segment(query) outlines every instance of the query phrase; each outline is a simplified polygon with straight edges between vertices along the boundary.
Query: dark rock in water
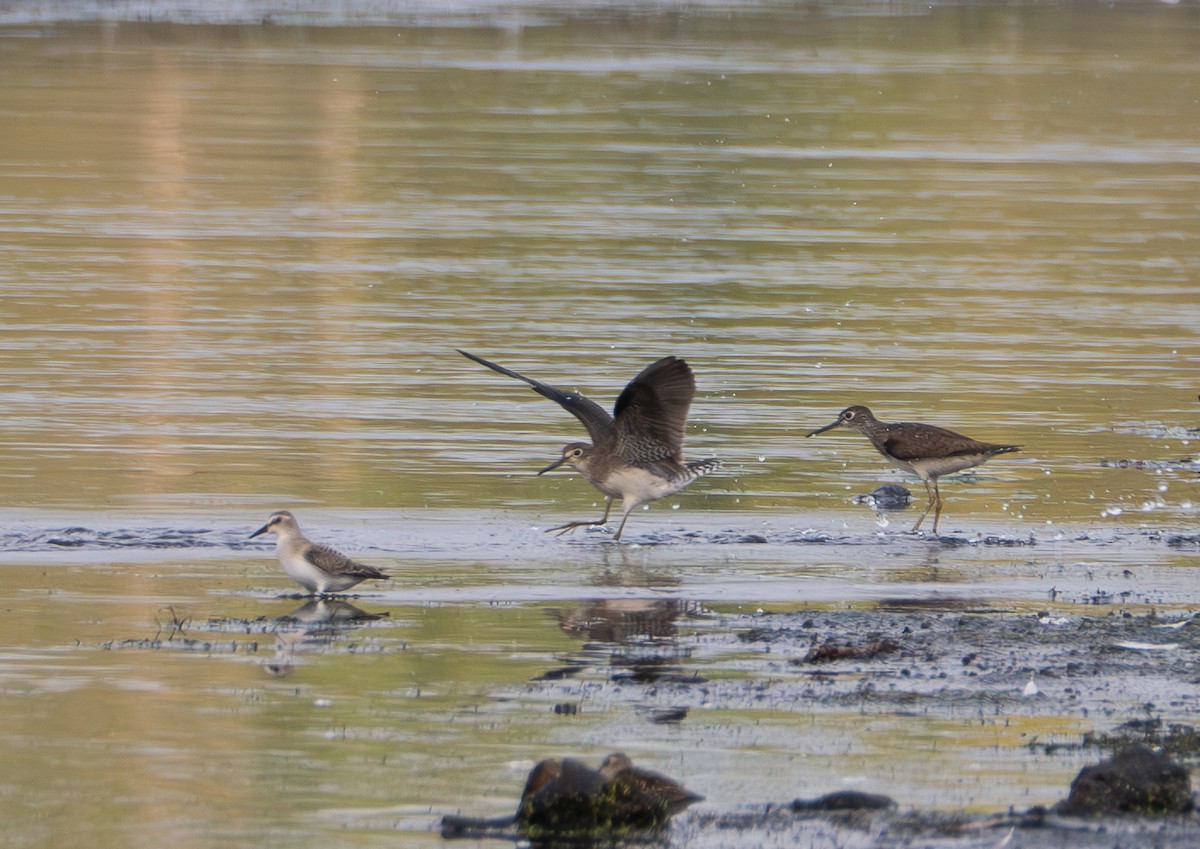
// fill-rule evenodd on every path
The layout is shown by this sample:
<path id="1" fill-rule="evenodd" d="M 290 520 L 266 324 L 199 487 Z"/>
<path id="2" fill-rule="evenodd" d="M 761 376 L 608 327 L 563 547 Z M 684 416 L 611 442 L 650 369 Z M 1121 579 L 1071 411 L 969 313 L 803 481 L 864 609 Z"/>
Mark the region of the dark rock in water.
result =
<path id="1" fill-rule="evenodd" d="M 1081 816 L 1105 816 L 1125 813 L 1145 815 L 1163 815 L 1187 813 L 1194 809 L 1188 770 L 1164 753 L 1157 753 L 1144 746 L 1134 745 L 1119 752 L 1109 760 L 1083 768 L 1072 783 L 1068 798 L 1055 806 L 1054 811 L 1060 815 Z"/>
<path id="2" fill-rule="evenodd" d="M 651 715 L 650 721 L 657 724 L 671 724 L 681 722 L 688 717 L 689 709 L 685 707 L 683 708 L 677 708 L 656 712 Z"/>
<path id="3" fill-rule="evenodd" d="M 877 511 L 896 511 L 905 509 L 911 501 L 911 492 L 904 486 L 897 484 L 886 484 L 878 487 L 869 494 L 855 496 L 852 500 L 856 503 L 863 504 Z"/>
<path id="4" fill-rule="evenodd" d="M 442 835 L 447 838 L 522 837 L 536 841 L 609 839 L 639 832 L 654 832 L 666 825 L 670 817 L 703 798 L 686 790 L 676 782 L 660 774 L 634 767 L 627 756 L 617 753 L 607 757 L 600 769 L 594 769 L 575 759 L 543 760 L 532 769 L 527 779 L 516 814 L 508 818 L 478 819 L 449 814 L 442 819 Z"/>
<path id="5" fill-rule="evenodd" d="M 767 538 L 761 534 L 749 533 L 740 536 L 735 540 L 737 543 L 746 544 L 764 544 L 768 542 Z"/>
<path id="6" fill-rule="evenodd" d="M 654 831 L 665 825 L 670 817 L 702 798 L 691 793 L 669 778 L 650 771 L 636 768 L 626 755 L 617 753 L 607 757 L 600 769 L 596 770 L 574 759 L 540 762 L 530 774 L 517 815 L 518 829 L 527 837 L 566 836 L 591 837 L 637 831 Z"/>
<path id="7" fill-rule="evenodd" d="M 575 834 L 595 829 L 602 816 L 600 800 L 606 783 L 599 772 L 575 759 L 568 758 L 561 761 L 545 760 L 536 765 L 528 777 L 516 818 L 522 831 L 527 834 Z"/>
<path id="8" fill-rule="evenodd" d="M 895 801 L 888 796 L 855 791 L 835 791 L 812 800 L 796 799 L 791 804 L 792 811 L 807 812 L 870 811 L 891 809 L 897 806 Z"/>

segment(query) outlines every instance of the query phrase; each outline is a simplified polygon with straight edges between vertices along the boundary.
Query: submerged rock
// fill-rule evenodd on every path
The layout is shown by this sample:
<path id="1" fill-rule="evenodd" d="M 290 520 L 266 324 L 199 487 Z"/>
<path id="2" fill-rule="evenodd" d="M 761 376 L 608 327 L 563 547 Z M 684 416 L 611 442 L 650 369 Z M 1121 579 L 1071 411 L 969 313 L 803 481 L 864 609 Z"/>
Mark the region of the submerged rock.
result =
<path id="1" fill-rule="evenodd" d="M 1072 783 L 1068 798 L 1054 806 L 1057 814 L 1073 816 L 1108 816 L 1120 814 L 1163 815 L 1187 813 L 1195 809 L 1190 787 L 1189 771 L 1165 753 L 1157 753 L 1144 746 L 1134 745 L 1119 752 L 1110 759 L 1082 769 Z"/>
<path id="2" fill-rule="evenodd" d="M 625 754 L 615 753 L 607 757 L 598 770 L 575 759 L 544 760 L 535 765 L 527 779 L 516 814 L 510 817 L 481 819 L 446 814 L 442 821 L 442 837 L 449 838 L 513 835 L 535 840 L 552 838 L 557 839 L 584 840 L 654 832 L 665 826 L 671 817 L 703 798 L 663 775 L 635 767 Z"/>
<path id="3" fill-rule="evenodd" d="M 897 511 L 904 510 L 910 503 L 912 498 L 911 491 L 902 485 L 896 484 L 884 484 L 867 494 L 861 494 L 853 497 L 852 502 L 865 505 L 877 511 Z"/>

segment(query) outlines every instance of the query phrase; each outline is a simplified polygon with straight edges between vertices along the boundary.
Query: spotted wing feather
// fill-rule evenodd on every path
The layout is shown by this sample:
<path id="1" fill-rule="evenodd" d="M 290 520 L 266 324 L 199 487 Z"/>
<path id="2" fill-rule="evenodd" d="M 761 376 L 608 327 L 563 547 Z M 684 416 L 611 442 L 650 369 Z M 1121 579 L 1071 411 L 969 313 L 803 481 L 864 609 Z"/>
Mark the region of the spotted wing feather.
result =
<path id="1" fill-rule="evenodd" d="M 649 365 L 628 384 L 616 401 L 614 415 L 617 445 L 620 456 L 630 464 L 644 467 L 657 466 L 675 476 L 686 474 L 682 459 L 682 447 L 688 410 L 695 393 L 695 381 L 690 367 L 681 359 L 670 356 Z"/>
<path id="2" fill-rule="evenodd" d="M 525 382 L 542 396 L 557 403 L 577 418 L 587 430 L 592 441 L 596 446 L 609 445 L 614 438 L 613 419 L 602 407 L 579 393 L 565 391 L 533 379 L 465 351 L 457 349 L 463 356 L 506 376 Z"/>
<path id="3" fill-rule="evenodd" d="M 315 544 L 305 552 L 305 559 L 317 568 L 330 575 L 350 575 L 364 579 L 388 579 L 387 575 L 375 567 L 359 563 L 338 551 L 325 545 Z"/>
<path id="4" fill-rule="evenodd" d="M 888 430 L 881 440 L 881 445 L 889 455 L 905 462 L 924 459 L 933 456 L 953 457 L 958 456 L 991 455 L 1018 450 L 1018 446 L 1004 446 L 981 442 L 944 428 L 930 425 L 910 425 L 906 423 L 888 425 Z"/>

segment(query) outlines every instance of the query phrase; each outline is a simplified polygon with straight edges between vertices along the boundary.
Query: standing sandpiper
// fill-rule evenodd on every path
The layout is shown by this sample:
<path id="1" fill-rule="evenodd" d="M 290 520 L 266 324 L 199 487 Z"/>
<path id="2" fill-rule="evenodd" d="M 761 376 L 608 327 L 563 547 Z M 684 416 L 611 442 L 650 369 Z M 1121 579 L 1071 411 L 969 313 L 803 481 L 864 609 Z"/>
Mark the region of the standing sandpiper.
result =
<path id="1" fill-rule="evenodd" d="M 548 530 L 564 533 L 578 527 L 606 524 L 614 498 L 622 498 L 623 518 L 613 540 L 619 541 L 629 514 L 637 507 L 679 491 L 694 479 L 719 467 L 716 459 L 685 462 L 681 453 L 687 414 L 696 389 L 692 371 L 683 360 L 670 355 L 651 364 L 631 380 L 616 400 L 613 415 L 577 392 L 567 392 L 532 379 L 462 350 L 460 354 L 497 372 L 522 381 L 575 416 L 586 428 L 593 443 L 573 442 L 563 448 L 561 458 L 539 471 L 538 475 L 569 464 L 606 497 L 605 515 L 599 520 L 571 522 Z"/>
<path id="2" fill-rule="evenodd" d="M 263 526 L 249 536 L 253 538 L 272 531 L 277 535 L 276 547 L 277 555 L 287 575 L 307 589 L 311 594 L 323 595 L 345 591 L 368 579 L 386 579 L 390 577 L 374 567 L 359 563 L 327 545 L 313 543 L 304 537 L 293 514 L 288 511 L 279 511 L 272 514 Z"/>
<path id="3" fill-rule="evenodd" d="M 929 499 L 926 509 L 912 530 L 916 532 L 931 509 L 936 508 L 933 529 L 936 535 L 943 504 L 938 489 L 938 477 L 980 465 L 996 455 L 1019 450 L 1019 446 L 984 443 L 938 426 L 919 423 L 888 423 L 879 421 L 866 406 L 851 406 L 842 411 L 833 423 L 807 433 L 810 437 L 840 426 L 857 430 L 865 435 L 880 454 L 896 466 L 917 476 L 925 485 Z"/>

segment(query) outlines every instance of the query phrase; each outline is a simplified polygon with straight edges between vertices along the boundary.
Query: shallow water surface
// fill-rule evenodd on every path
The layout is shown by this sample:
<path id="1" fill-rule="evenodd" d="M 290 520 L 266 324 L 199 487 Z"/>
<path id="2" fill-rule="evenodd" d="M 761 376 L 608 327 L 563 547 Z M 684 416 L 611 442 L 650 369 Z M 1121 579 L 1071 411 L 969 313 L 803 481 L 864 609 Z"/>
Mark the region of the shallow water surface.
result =
<path id="1" fill-rule="evenodd" d="M 472 4 L 399 12 L 383 4 L 338 4 L 344 14 L 245 3 L 201 21 L 194 9 L 78 4 L 58 19 L 42 4 L 11 4 L 0 16 L 0 569 L 0 703 L 10 767 L 0 779 L 4 845 L 184 846 L 441 845 L 432 828 L 441 812 L 506 813 L 536 758 L 573 755 L 596 761 L 614 748 L 686 781 L 715 812 L 849 787 L 895 795 L 903 804 L 976 811 L 1054 802 L 1090 752 L 1045 758 L 1027 744 L 1110 727 L 1151 701 L 1165 717 L 1188 720 L 1192 708 L 1167 693 L 1109 684 L 1093 702 L 1044 680 L 1040 700 L 1019 699 L 1034 660 L 956 698 L 905 706 L 825 701 L 797 688 L 809 675 L 737 636 L 770 615 L 919 609 L 939 628 L 959 616 L 1183 616 L 1194 604 L 1198 335 L 1196 196 L 1200 11 L 1186 6 L 1045 7 L 762 3 L 743 6 Z M 454 353 L 460 347 L 609 405 L 632 374 L 666 353 L 686 357 L 698 378 L 686 451 L 723 459 L 722 470 L 632 516 L 621 547 L 599 530 L 554 538 L 542 530 L 603 511 L 597 494 L 575 475 L 534 475 L 583 429 L 554 404 Z M 923 492 L 848 430 L 803 438 L 851 403 L 869 404 L 882 419 L 933 422 L 1023 450 L 943 482 L 942 538 L 909 535 Z M 341 605 L 306 605 L 251 530 L 285 506 L 310 534 L 394 575 Z M 852 499 L 884 483 L 908 484 L 915 506 L 878 515 Z M 683 722 L 655 722 L 655 714 L 684 706 Z"/>

